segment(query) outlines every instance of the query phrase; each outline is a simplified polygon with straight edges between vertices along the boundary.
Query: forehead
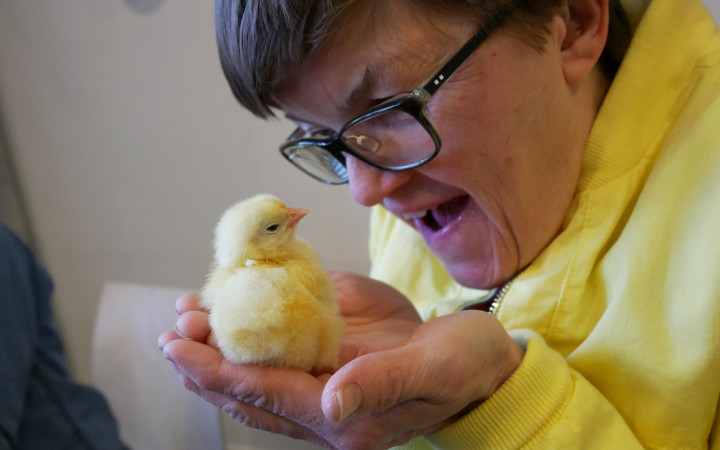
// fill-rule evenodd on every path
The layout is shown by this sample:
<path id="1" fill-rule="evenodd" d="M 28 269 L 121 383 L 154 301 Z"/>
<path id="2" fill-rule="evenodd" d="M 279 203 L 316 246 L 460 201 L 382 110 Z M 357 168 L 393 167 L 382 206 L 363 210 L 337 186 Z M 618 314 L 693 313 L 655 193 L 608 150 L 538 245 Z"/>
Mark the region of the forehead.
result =
<path id="1" fill-rule="evenodd" d="M 277 102 L 288 115 L 316 123 L 331 125 L 327 120 L 346 118 L 359 108 L 364 109 L 369 100 L 389 97 L 416 87 L 436 70 L 445 58 L 454 52 L 461 41 L 472 33 L 472 25 L 463 19 L 431 12 L 420 8 L 416 3 L 403 1 L 381 2 L 386 6 L 362 9 L 358 7 L 339 21 L 335 28 L 318 51 L 298 68 L 294 68 L 274 92 Z"/>

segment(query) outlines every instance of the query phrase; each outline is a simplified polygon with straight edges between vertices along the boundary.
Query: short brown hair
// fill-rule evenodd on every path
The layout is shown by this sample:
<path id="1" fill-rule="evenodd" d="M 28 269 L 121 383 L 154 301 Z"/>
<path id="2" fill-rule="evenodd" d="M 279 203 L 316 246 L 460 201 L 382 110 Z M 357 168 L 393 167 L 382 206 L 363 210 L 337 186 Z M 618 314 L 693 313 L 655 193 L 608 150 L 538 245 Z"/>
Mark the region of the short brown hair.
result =
<path id="1" fill-rule="evenodd" d="M 275 116 L 271 108 L 276 106 L 272 98 L 272 91 L 288 69 L 302 63 L 324 42 L 337 20 L 347 9 L 362 2 L 361 0 L 215 0 L 215 19 L 218 48 L 222 68 L 233 93 L 240 103 L 255 115 L 264 118 Z M 421 0 L 424 7 L 474 17 L 480 26 L 493 11 L 510 6 L 515 10 L 506 22 L 528 44 L 540 50 L 545 46 L 549 20 L 563 4 L 562 0 Z M 632 38 L 632 30 L 620 0 L 610 0 L 610 27 L 608 40 L 600 61 L 601 66 L 608 77 L 614 77 Z"/>

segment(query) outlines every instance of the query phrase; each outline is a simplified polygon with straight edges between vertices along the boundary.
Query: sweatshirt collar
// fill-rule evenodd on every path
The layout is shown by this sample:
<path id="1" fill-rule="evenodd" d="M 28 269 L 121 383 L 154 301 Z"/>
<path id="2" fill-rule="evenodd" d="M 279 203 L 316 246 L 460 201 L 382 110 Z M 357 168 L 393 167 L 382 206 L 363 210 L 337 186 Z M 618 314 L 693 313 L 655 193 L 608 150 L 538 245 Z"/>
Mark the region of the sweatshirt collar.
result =
<path id="1" fill-rule="evenodd" d="M 578 188 L 579 193 L 597 187 L 627 172 L 645 158 L 653 158 L 679 108 L 679 103 L 693 70 L 700 64 L 703 52 L 707 52 L 709 40 L 718 41 L 717 29 L 711 16 L 698 0 L 664 0 L 651 2 L 640 22 L 625 58 L 607 93 L 591 131 L 583 157 L 583 163 Z"/>

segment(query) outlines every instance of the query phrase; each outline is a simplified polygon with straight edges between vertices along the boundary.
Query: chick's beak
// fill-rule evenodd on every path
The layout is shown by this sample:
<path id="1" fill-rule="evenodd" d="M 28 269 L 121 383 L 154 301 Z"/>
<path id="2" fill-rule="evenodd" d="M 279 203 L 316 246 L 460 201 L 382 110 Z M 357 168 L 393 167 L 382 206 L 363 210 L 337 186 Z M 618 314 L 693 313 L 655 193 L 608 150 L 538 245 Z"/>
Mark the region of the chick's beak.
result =
<path id="1" fill-rule="evenodd" d="M 304 216 L 308 214 L 309 210 L 298 208 L 287 208 L 287 226 L 290 228 L 294 228 L 297 224 Z"/>

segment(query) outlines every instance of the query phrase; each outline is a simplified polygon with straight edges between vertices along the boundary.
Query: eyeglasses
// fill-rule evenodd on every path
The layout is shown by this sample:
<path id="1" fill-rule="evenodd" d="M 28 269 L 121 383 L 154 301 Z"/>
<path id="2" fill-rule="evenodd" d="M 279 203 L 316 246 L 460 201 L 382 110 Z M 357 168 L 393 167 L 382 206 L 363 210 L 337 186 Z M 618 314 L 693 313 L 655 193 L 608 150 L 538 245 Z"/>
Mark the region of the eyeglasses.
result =
<path id="1" fill-rule="evenodd" d="M 378 169 L 390 171 L 400 171 L 416 168 L 432 160 L 438 153 L 441 147 L 441 139 L 430 118 L 427 106 L 433 95 L 503 21 L 511 11 L 511 6 L 497 12 L 485 26 L 475 34 L 430 78 L 419 87 L 410 92 L 400 94 L 385 101 L 351 120 L 342 127 L 338 133 L 327 129 L 305 129 L 298 127 L 280 147 L 281 154 L 294 165 L 307 174 L 324 183 L 334 185 L 348 183 L 345 153 L 350 155 Z"/>

